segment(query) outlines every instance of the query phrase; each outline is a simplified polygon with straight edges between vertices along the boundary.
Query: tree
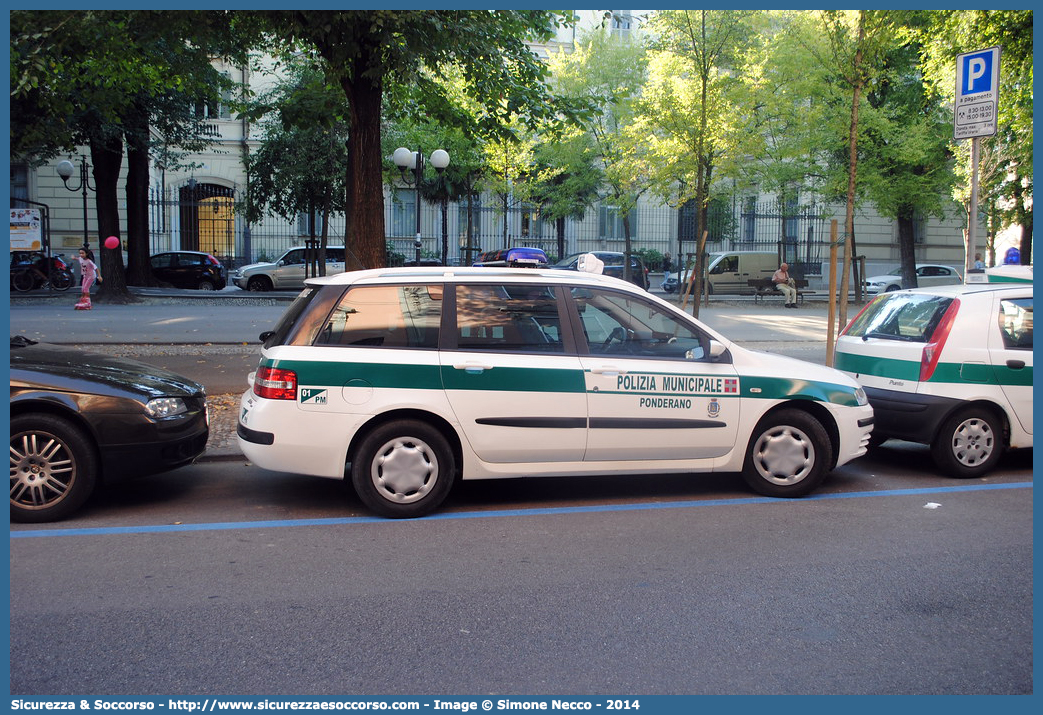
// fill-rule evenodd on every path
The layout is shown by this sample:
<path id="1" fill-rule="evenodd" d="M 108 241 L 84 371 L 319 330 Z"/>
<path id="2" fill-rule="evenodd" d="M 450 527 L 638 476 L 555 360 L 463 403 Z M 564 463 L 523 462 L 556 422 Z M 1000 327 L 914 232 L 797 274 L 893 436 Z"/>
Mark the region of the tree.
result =
<path id="1" fill-rule="evenodd" d="M 317 252 L 309 256 L 308 265 L 320 275 L 325 275 L 329 219 L 333 212 L 343 212 L 347 156 L 348 129 L 343 94 L 339 87 L 329 83 L 323 67 L 300 59 L 289 65 L 287 77 L 257 102 L 247 116 L 267 114 L 262 144 L 247 160 L 248 173 L 252 177 L 247 202 L 247 219 L 254 223 L 270 212 L 292 221 L 302 214 L 308 217 L 309 235 L 313 241 L 318 240 Z M 320 216 L 321 239 L 316 239 L 316 220 Z"/>
<path id="2" fill-rule="evenodd" d="M 548 219 L 554 221 L 556 232 L 557 256 L 560 260 L 566 255 L 565 228 L 567 219 L 583 220 L 588 208 L 598 200 L 598 192 L 603 180 L 603 175 L 595 163 L 595 149 L 588 134 L 572 132 L 540 143 L 535 148 L 533 158 L 533 173 L 529 193 L 530 200 L 541 209 L 541 213 Z"/>
<path id="3" fill-rule="evenodd" d="M 220 13 L 136 11 L 16 11 L 11 13 L 12 53 L 12 152 L 40 163 L 79 145 L 89 145 L 94 180 L 99 237 L 120 236 L 118 180 L 123 161 L 124 137 L 128 142 L 128 253 L 136 267 L 138 280 L 147 269 L 148 247 L 147 218 L 148 181 L 147 160 L 148 139 L 156 126 L 170 131 L 170 143 L 200 139 L 195 117 L 183 111 L 200 98 L 218 94 L 210 53 L 228 45 L 216 41 L 231 38 L 225 16 Z M 100 261 L 104 280 L 98 298 L 115 302 L 131 301 L 121 251 L 100 249 Z M 180 114 L 168 110 L 178 106 Z"/>
<path id="4" fill-rule="evenodd" d="M 593 159 L 602 167 L 608 204 L 603 210 L 613 212 L 621 220 L 624 238 L 624 279 L 630 280 L 630 265 L 629 256 L 632 252 L 632 214 L 639 197 L 648 187 L 648 167 L 645 153 L 646 145 L 625 129 L 632 123 L 645 74 L 646 60 L 643 45 L 630 39 L 614 37 L 603 27 L 592 31 L 582 38 L 572 53 L 559 52 L 551 57 L 550 64 L 553 70 L 555 90 L 578 106 L 586 104 L 595 109 L 578 120 L 578 125 L 589 136 Z"/>
<path id="5" fill-rule="evenodd" d="M 943 199 L 955 183 L 948 143 L 952 133 L 951 116 L 926 95 L 918 70 L 919 45 L 908 41 L 891 49 L 883 58 L 883 69 L 867 87 L 861 146 L 862 189 L 881 214 L 897 221 L 903 288 L 917 287 L 914 222 L 929 215 L 944 217 Z M 916 20 L 916 15 L 905 19 Z"/>
<path id="6" fill-rule="evenodd" d="M 399 11 L 375 11 L 321 11 L 261 12 L 272 32 L 293 41 L 309 43 L 324 58 L 347 98 L 350 128 L 346 198 L 348 234 L 355 245 L 355 252 L 362 265 L 374 268 L 385 264 L 383 196 L 381 181 L 384 159 L 381 153 L 381 115 L 386 86 L 392 81 L 411 86 L 409 99 L 417 116 L 425 115 L 447 124 L 474 121 L 494 131 L 507 125 L 512 117 L 550 115 L 554 113 L 544 82 L 547 70 L 526 43 L 550 39 L 555 25 L 568 16 L 545 11 Z M 435 81 L 446 66 L 459 66 L 468 90 L 487 108 L 481 117 L 461 117 L 446 99 L 445 88 Z"/>
<path id="7" fill-rule="evenodd" d="M 740 115 L 726 97 L 729 87 L 737 84 L 731 72 L 748 41 L 751 13 L 731 10 L 673 10 L 656 13 L 651 22 L 656 38 L 652 46 L 659 51 L 652 63 L 651 82 L 646 97 L 646 122 L 656 127 L 662 143 L 653 165 L 660 168 L 659 193 L 667 198 L 675 187 L 677 206 L 691 199 L 696 205 L 696 295 L 701 294 L 705 260 L 702 239 L 707 227 L 707 215 L 716 165 L 722 157 L 742 155 L 737 145 L 740 134 L 734 132 L 735 121 Z M 699 304 L 697 299 L 693 304 L 693 314 L 698 316 Z"/>
<path id="8" fill-rule="evenodd" d="M 823 52 L 817 44 L 807 44 L 812 55 L 833 77 L 836 82 L 850 91 L 846 160 L 840 160 L 839 165 L 846 165 L 846 202 L 843 240 L 845 244 L 844 261 L 839 290 L 838 327 L 842 329 L 847 324 L 848 282 L 855 254 L 854 213 L 858 197 L 857 173 L 858 161 L 859 115 L 866 87 L 882 63 L 881 58 L 892 38 L 891 26 L 885 11 L 819 11 L 818 16 L 822 30 L 828 43 L 828 50 Z M 857 285 L 856 290 L 861 294 L 861 286 Z"/>
<path id="9" fill-rule="evenodd" d="M 923 75 L 935 94 L 951 104 L 954 96 L 956 54 L 1001 45 L 998 134 L 981 140 L 983 163 L 980 179 L 980 189 L 984 205 L 995 205 L 1004 223 L 1021 226 L 1021 261 L 1026 264 L 1031 264 L 1033 163 L 1033 18 L 1031 10 L 965 10 L 961 11 L 931 11 L 928 25 L 918 29 L 917 36 L 923 46 Z M 953 142 L 953 150 L 957 157 L 957 173 L 960 180 L 954 191 L 954 197 L 966 205 L 969 200 L 970 179 L 969 142 Z"/>

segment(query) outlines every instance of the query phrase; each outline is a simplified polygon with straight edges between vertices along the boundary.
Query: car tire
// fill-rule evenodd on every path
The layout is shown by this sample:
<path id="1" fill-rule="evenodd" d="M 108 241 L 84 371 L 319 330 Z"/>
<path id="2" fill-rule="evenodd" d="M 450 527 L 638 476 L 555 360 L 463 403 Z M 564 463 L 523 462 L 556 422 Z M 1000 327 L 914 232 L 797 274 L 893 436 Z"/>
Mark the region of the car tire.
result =
<path id="1" fill-rule="evenodd" d="M 944 473 L 957 478 L 973 478 L 983 476 L 994 468 L 1004 452 L 1004 435 L 1001 422 L 990 410 L 979 407 L 970 407 L 958 411 L 943 422 L 931 445 L 932 456 L 939 469 Z"/>
<path id="2" fill-rule="evenodd" d="M 756 492 L 771 497 L 803 497 L 822 483 L 832 463 L 832 446 L 825 429 L 817 419 L 802 410 L 782 409 L 763 418 L 754 431 L 749 444 L 742 474 L 748 485 Z"/>
<path id="3" fill-rule="evenodd" d="M 892 284 L 890 284 L 884 288 L 882 292 L 892 292 L 896 291 L 900 289 L 900 285 Z"/>
<path id="4" fill-rule="evenodd" d="M 351 460 L 351 477 L 356 493 L 365 505 L 379 515 L 392 518 L 416 518 L 430 513 L 443 502 L 454 484 L 456 468 L 454 454 L 448 442 L 439 430 L 427 424 L 414 420 L 397 420 L 376 427 L 362 439 Z"/>
<path id="5" fill-rule="evenodd" d="M 252 276 L 247 283 L 247 290 L 254 292 L 263 292 L 272 290 L 272 282 L 267 276 Z"/>
<path id="6" fill-rule="evenodd" d="M 94 490 L 97 481 L 98 461 L 93 443 L 83 431 L 68 420 L 50 414 L 27 414 L 12 418 L 10 427 L 11 435 L 11 479 L 10 518 L 12 522 L 35 523 L 60 520 L 67 517 L 81 507 Z"/>
<path id="7" fill-rule="evenodd" d="M 205 279 L 198 282 L 197 289 L 203 291 L 215 291 L 215 286 L 213 282 Z"/>

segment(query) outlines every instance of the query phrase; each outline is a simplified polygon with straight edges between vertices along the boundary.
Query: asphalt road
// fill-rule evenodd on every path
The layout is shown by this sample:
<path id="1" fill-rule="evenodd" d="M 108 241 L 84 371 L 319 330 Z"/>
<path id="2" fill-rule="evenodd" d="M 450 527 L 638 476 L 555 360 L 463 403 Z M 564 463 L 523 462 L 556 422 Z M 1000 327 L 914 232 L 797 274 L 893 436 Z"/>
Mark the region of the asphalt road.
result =
<path id="1" fill-rule="evenodd" d="M 105 490 L 74 519 L 49 526 L 11 526 L 10 685 L 12 695 L 523 694 L 1032 693 L 1032 452 L 1013 453 L 986 480 L 956 481 L 936 476 L 925 447 L 891 442 L 875 454 L 840 468 L 812 499 L 773 500 L 752 496 L 735 474 L 464 482 L 434 517 L 409 521 L 376 520 L 341 482 L 268 472 L 238 460 L 202 463 Z M 287 304 L 100 306 L 86 315 L 62 305 L 12 305 L 11 332 L 55 342 L 98 343 L 202 379 L 211 394 L 241 391 L 256 362 L 256 334 L 271 327 Z M 737 305 L 703 309 L 702 319 L 743 344 L 822 362 L 826 311 Z"/>
<path id="2" fill-rule="evenodd" d="M 1028 693 L 1032 691 L 1032 468 L 1026 459 L 985 482 L 954 482 L 909 470 L 909 459 L 872 462 L 862 471 L 842 467 L 814 499 L 773 500 L 752 496 L 733 475 L 525 480 L 463 483 L 435 517 L 406 521 L 373 519 L 340 482 L 268 472 L 239 463 L 208 463 L 133 483 L 93 501 L 80 518 L 57 525 L 11 527 L 11 694 L 426 695 L 809 693 Z"/>

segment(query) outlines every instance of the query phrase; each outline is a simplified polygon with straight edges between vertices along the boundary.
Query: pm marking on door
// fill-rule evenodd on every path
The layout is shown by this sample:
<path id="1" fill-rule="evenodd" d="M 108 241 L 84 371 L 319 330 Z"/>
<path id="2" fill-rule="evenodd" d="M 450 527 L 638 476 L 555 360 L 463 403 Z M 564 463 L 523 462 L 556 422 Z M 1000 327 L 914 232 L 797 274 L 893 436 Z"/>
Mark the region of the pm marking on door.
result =
<path id="1" fill-rule="evenodd" d="M 327 389 L 305 388 L 301 388 L 301 403 L 303 404 L 307 403 L 323 405 L 327 404 Z"/>

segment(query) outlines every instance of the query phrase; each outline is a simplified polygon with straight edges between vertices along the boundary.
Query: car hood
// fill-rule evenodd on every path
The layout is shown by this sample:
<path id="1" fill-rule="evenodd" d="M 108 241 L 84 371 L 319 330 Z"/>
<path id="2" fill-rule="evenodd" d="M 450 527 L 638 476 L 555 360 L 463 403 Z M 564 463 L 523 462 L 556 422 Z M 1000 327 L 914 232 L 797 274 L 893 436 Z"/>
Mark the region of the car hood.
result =
<path id="1" fill-rule="evenodd" d="M 729 348 L 732 353 L 734 364 L 740 372 L 812 382 L 827 383 L 847 388 L 858 389 L 860 384 L 848 375 L 834 368 L 766 351 L 746 348 L 731 344 Z"/>
<path id="2" fill-rule="evenodd" d="M 242 266 L 235 269 L 234 272 L 241 274 L 252 270 L 277 267 L 277 263 L 271 262 L 259 262 Z"/>
<path id="3" fill-rule="evenodd" d="M 199 383 L 164 369 L 128 359 L 98 354 L 46 343 L 31 344 L 20 347 L 12 343 L 10 354 L 11 382 L 28 386 L 45 387 L 60 390 L 86 390 L 104 394 L 134 394 L 149 398 L 164 396 L 183 397 L 204 394 L 204 388 Z"/>

